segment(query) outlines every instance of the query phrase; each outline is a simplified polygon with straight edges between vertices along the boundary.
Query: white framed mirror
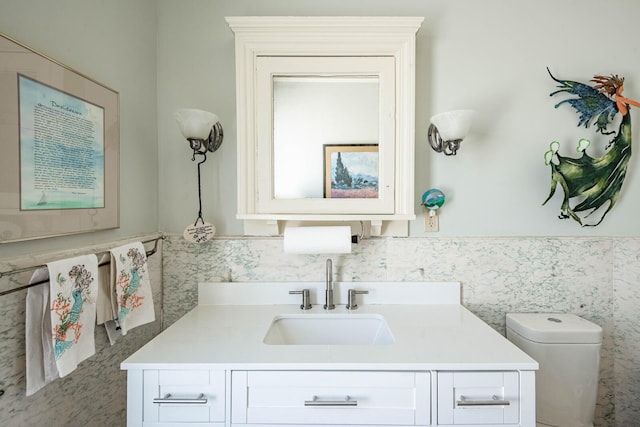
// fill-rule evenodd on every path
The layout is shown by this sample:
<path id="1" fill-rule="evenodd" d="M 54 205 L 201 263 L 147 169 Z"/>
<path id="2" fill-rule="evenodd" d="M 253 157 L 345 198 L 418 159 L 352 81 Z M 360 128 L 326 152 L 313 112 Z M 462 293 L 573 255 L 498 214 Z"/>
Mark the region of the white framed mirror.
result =
<path id="1" fill-rule="evenodd" d="M 415 218 L 413 197 L 414 185 L 415 35 L 424 18 L 413 17 L 228 17 L 227 21 L 235 34 L 238 138 L 238 218 L 244 221 L 246 235 L 280 235 L 286 222 L 368 222 L 371 235 L 407 236 L 408 221 Z"/>

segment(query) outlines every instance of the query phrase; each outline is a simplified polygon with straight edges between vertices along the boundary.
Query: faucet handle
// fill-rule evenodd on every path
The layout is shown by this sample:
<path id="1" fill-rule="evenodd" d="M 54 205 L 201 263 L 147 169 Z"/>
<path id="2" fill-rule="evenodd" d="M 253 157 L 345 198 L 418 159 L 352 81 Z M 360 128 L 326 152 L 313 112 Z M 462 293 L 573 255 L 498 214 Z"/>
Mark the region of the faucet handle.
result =
<path id="1" fill-rule="evenodd" d="M 367 290 L 363 290 L 349 289 L 348 292 L 348 302 L 346 308 L 346 309 L 350 310 L 354 310 L 358 308 L 358 306 L 356 302 L 356 295 L 361 294 L 367 294 L 370 292 Z"/>
<path id="2" fill-rule="evenodd" d="M 310 302 L 310 296 L 309 289 L 304 289 L 300 290 L 295 290 L 289 291 L 289 294 L 301 294 L 302 296 L 302 304 L 300 305 L 300 309 L 304 310 L 308 310 L 312 308 L 312 306 Z"/>

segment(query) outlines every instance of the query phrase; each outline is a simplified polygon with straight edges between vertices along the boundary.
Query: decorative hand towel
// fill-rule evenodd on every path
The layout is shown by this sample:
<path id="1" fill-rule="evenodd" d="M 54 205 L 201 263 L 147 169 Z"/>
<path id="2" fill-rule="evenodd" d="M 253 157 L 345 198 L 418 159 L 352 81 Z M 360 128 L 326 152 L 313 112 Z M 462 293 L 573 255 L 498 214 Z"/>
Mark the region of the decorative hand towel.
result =
<path id="1" fill-rule="evenodd" d="M 107 335 L 109 341 L 111 346 L 115 344 L 118 338 L 122 336 L 122 332 L 119 323 L 115 320 L 111 320 L 104 322 L 104 324 Z"/>
<path id="2" fill-rule="evenodd" d="M 121 328 L 122 335 L 126 335 L 129 330 L 137 326 L 155 321 L 153 301 L 148 271 L 146 253 L 144 247 L 141 242 L 136 242 L 110 250 L 112 256 L 111 263 L 112 267 L 111 278 L 115 287 L 117 299 L 117 320 Z"/>
<path id="3" fill-rule="evenodd" d="M 111 267 L 104 265 L 98 268 L 98 293 L 97 302 L 96 323 L 99 325 L 103 324 L 116 318 L 116 301 L 115 292 L 111 285 L 110 275 Z M 104 253 L 99 260 L 99 265 L 108 263 L 111 257 L 110 253 Z"/>
<path id="4" fill-rule="evenodd" d="M 26 395 L 30 396 L 52 381 L 59 377 L 54 355 L 51 337 L 51 324 L 49 290 L 49 283 L 29 288 L 26 297 L 26 322 L 25 326 L 26 362 Z M 46 268 L 35 270 L 29 284 L 48 279 L 48 273 Z"/>
<path id="5" fill-rule="evenodd" d="M 97 304 L 96 323 L 100 325 L 104 324 L 110 344 L 114 345 L 116 341 L 122 334 L 117 319 L 117 297 L 114 284 L 111 278 L 111 266 L 104 266 L 105 262 L 110 264 L 111 257 L 111 253 L 105 253 L 99 258 L 98 279 L 98 297 Z"/>
<path id="6" fill-rule="evenodd" d="M 75 369 L 79 363 L 95 353 L 95 346 L 94 333 L 96 318 L 96 311 L 98 264 L 97 257 L 92 254 L 54 262 L 47 264 L 49 270 L 50 284 L 50 308 L 53 349 L 59 376 L 64 377 Z"/>

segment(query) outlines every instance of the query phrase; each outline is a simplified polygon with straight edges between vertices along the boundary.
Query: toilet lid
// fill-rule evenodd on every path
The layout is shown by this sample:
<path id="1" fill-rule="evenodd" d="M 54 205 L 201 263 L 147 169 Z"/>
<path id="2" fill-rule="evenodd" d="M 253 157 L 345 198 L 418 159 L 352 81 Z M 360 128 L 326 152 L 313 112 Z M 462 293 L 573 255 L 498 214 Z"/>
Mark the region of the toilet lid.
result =
<path id="1" fill-rule="evenodd" d="M 567 343 L 600 344 L 602 341 L 602 328 L 594 323 L 573 314 L 553 313 L 508 313 L 506 317 L 507 328 L 512 330 L 528 340 L 541 343 Z"/>

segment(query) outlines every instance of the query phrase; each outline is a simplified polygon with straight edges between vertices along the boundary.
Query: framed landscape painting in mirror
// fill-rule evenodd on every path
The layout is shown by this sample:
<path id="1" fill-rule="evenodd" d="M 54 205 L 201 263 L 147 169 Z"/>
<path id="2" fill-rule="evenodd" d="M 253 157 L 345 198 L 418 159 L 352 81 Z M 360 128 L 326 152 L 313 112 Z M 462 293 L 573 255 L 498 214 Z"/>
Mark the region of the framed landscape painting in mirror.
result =
<path id="1" fill-rule="evenodd" d="M 324 149 L 324 156 L 325 198 L 377 198 L 379 183 L 379 167 L 378 144 L 341 145 L 335 144 L 325 144 Z"/>

